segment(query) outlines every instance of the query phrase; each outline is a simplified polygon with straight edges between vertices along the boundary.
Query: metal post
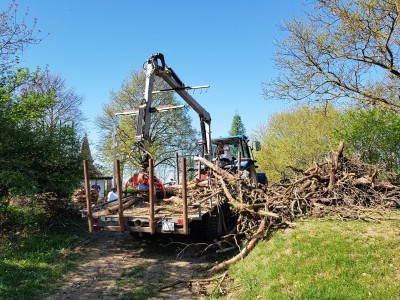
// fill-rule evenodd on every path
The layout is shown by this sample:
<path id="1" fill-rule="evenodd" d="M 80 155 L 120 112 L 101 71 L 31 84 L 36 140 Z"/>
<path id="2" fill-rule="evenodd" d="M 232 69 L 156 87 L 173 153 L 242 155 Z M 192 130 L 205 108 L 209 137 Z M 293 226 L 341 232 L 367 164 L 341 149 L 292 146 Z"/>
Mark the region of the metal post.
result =
<path id="1" fill-rule="evenodd" d="M 179 176 L 179 156 L 177 151 L 175 154 L 175 169 L 176 177 L 175 175 L 176 184 L 179 184 L 180 179 Z"/>
<path id="2" fill-rule="evenodd" d="M 188 215 L 187 196 L 187 187 L 186 172 L 186 158 L 184 157 L 182 157 L 182 189 L 183 209 L 183 234 L 187 235 L 188 233 L 189 235 L 188 224 Z"/>
<path id="3" fill-rule="evenodd" d="M 118 196 L 118 211 L 119 219 L 118 217 L 120 229 L 121 232 L 124 232 L 125 228 L 125 221 L 123 213 L 123 209 L 122 192 L 122 183 L 121 176 L 120 163 L 119 159 L 114 161 L 115 168 L 114 172 L 116 175 L 117 190 Z"/>
<path id="4" fill-rule="evenodd" d="M 199 176 L 197 176 L 200 181 L 201 177 L 201 161 L 198 161 L 198 173 L 197 171 L 198 175 Z"/>
<path id="5" fill-rule="evenodd" d="M 238 162 L 237 171 L 239 172 L 241 169 L 241 153 L 239 149 L 238 156 Z"/>
<path id="6" fill-rule="evenodd" d="M 149 223 L 152 236 L 155 232 L 154 210 L 155 195 L 154 190 L 154 164 L 153 159 L 150 158 L 149 161 L 149 209 L 150 221 L 149 219 L 150 225 Z"/>
<path id="7" fill-rule="evenodd" d="M 85 188 L 86 202 L 87 210 L 88 226 L 89 232 L 93 232 L 93 220 L 92 213 L 91 200 L 90 185 L 89 172 L 88 161 L 86 160 L 83 161 L 84 169 Z"/>
<path id="8" fill-rule="evenodd" d="M 117 183 L 116 178 L 117 178 L 116 171 L 116 163 L 115 163 L 117 159 L 117 142 L 116 138 L 117 132 L 117 121 L 118 120 L 114 119 L 113 130 L 113 155 L 114 159 L 113 174 L 113 183 L 112 187 L 116 187 Z"/>

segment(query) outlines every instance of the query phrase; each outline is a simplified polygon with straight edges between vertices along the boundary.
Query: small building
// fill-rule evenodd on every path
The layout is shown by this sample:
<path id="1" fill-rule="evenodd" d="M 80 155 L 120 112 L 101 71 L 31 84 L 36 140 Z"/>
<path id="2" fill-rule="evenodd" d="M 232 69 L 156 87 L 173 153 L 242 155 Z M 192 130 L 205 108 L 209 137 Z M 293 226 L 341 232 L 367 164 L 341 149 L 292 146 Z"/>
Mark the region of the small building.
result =
<path id="1" fill-rule="evenodd" d="M 93 189 L 97 189 L 99 193 L 99 197 L 104 198 L 106 197 L 108 193 L 111 189 L 113 184 L 113 177 L 104 175 L 100 172 L 96 170 L 97 171 L 95 175 L 90 178 L 90 187 Z"/>
<path id="2" fill-rule="evenodd" d="M 96 168 L 94 164 L 94 161 L 91 154 L 90 147 L 87 134 L 84 135 L 82 142 L 81 151 L 80 155 L 82 159 L 87 161 L 88 163 L 90 178 L 90 185 L 91 189 L 96 189 L 99 193 L 99 198 L 105 198 L 110 190 L 113 184 L 113 177 L 104 175 L 101 171 Z M 81 186 L 84 189 L 84 181 L 83 179 Z"/>

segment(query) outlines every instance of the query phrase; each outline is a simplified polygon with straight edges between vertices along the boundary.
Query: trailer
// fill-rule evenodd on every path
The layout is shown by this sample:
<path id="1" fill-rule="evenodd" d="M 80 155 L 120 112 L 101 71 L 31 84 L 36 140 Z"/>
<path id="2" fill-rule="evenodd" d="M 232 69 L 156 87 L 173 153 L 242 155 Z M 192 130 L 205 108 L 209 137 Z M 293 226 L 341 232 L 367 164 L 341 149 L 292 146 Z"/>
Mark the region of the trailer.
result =
<path id="1" fill-rule="evenodd" d="M 133 175 L 131 179 L 147 177 L 145 183 L 148 187 L 147 198 L 142 200 L 140 206 L 138 201 L 129 209 L 124 209 L 122 186 L 118 159 L 114 164 L 114 173 L 117 179 L 118 197 L 118 213 L 110 214 L 109 210 L 95 211 L 91 212 L 92 204 L 87 202 L 87 214 L 89 225 L 89 230 L 99 229 L 113 231 L 128 231 L 141 234 L 180 234 L 187 235 L 199 232 L 209 239 L 217 238 L 228 232 L 235 223 L 235 217 L 230 213 L 229 204 L 226 199 L 223 199 L 220 192 L 211 193 L 208 197 L 197 199 L 187 197 L 186 166 L 186 159 L 182 158 L 182 168 L 181 197 L 175 201 L 165 200 L 157 201 L 155 194 L 153 162 L 149 149 L 150 142 L 149 138 L 150 134 L 151 114 L 168 109 L 174 109 L 181 106 L 152 107 L 153 94 L 168 91 L 174 91 L 199 115 L 201 134 L 201 153 L 199 157 L 207 162 L 214 163 L 219 162 L 219 154 L 214 152 L 211 136 L 211 117 L 209 112 L 204 108 L 187 92 L 191 89 L 203 88 L 207 86 L 194 87 L 186 86 L 173 69 L 167 66 L 163 54 L 155 53 L 145 63 L 146 84 L 145 85 L 144 98 L 138 109 L 116 113 L 116 115 L 137 115 L 135 138 L 137 146 L 143 153 L 143 158 L 138 172 Z M 247 176 L 257 181 L 254 162 L 249 149 L 247 137 L 239 136 L 223 140 L 238 149 L 238 164 L 231 160 L 229 169 L 223 170 L 223 172 L 238 172 L 241 168 L 245 169 Z M 208 169 L 199 162 L 197 172 L 199 180 L 207 181 L 213 179 L 208 176 Z M 156 75 L 168 84 L 170 88 L 158 91 L 153 90 Z M 135 182 L 134 187 L 139 183 L 144 184 L 144 182 Z M 88 184 L 86 191 L 90 190 Z M 116 140 L 113 147 L 117 145 Z"/>
<path id="2" fill-rule="evenodd" d="M 220 191 L 214 192 L 208 188 L 211 179 L 198 182 L 198 189 L 207 189 L 209 195 L 200 199 L 192 195 L 188 196 L 188 184 L 186 180 L 186 158 L 182 158 L 182 184 L 167 187 L 167 191 L 171 189 L 179 193 L 168 193 L 169 195 L 178 194 L 164 199 L 157 199 L 154 182 L 150 181 L 149 191 L 134 191 L 130 193 L 123 192 L 120 174 L 117 171 L 117 180 L 118 200 L 115 205 L 104 203 L 94 206 L 89 197 L 87 201 L 87 208 L 84 212 L 84 217 L 88 218 L 89 231 L 100 230 L 119 232 L 130 232 L 139 236 L 160 234 L 191 235 L 201 236 L 210 241 L 222 236 L 228 232 L 235 220 L 225 199 L 220 196 Z M 152 178 L 153 162 L 150 158 L 149 165 L 150 178 Z M 119 163 L 117 159 L 116 164 L 118 170 Z"/>

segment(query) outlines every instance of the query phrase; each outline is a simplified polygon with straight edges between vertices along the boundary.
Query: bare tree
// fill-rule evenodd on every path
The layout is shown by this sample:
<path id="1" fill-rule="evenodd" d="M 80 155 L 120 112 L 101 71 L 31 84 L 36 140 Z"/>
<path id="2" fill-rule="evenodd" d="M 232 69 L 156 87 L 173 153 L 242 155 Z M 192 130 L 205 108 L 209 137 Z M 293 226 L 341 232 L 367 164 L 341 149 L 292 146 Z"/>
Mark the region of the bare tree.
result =
<path id="1" fill-rule="evenodd" d="M 272 98 L 319 101 L 324 100 L 351 99 L 363 104 L 373 104 L 400 113 L 400 65 L 400 41 L 399 0 L 315 0 L 314 10 L 309 14 L 306 22 L 295 18 L 291 21 L 285 22 L 282 28 L 288 32 L 288 36 L 284 39 L 277 41 L 277 50 L 275 59 L 276 65 L 280 71 L 279 76 L 271 81 L 264 83 L 264 95 L 267 99 Z"/>
<path id="2" fill-rule="evenodd" d="M 32 85 L 28 88 L 30 93 L 33 92 L 39 95 L 50 97 L 53 101 L 53 105 L 46 110 L 46 116 L 41 120 L 46 126 L 63 125 L 69 123 L 79 124 L 86 119 L 85 118 L 80 108 L 83 101 L 82 97 L 76 94 L 73 88 L 68 87 L 64 79 L 59 75 L 52 74 L 47 70 L 45 70 Z"/>
<path id="3" fill-rule="evenodd" d="M 36 19 L 33 20 L 33 24 L 28 26 L 25 20 L 27 16 L 27 10 L 24 16 L 19 22 L 17 12 L 18 5 L 16 0 L 12 0 L 10 4 L 6 10 L 0 12 L 0 72 L 4 72 L 6 70 L 19 63 L 19 56 L 28 44 L 37 44 L 44 38 L 40 36 L 40 30 L 36 30 Z"/>

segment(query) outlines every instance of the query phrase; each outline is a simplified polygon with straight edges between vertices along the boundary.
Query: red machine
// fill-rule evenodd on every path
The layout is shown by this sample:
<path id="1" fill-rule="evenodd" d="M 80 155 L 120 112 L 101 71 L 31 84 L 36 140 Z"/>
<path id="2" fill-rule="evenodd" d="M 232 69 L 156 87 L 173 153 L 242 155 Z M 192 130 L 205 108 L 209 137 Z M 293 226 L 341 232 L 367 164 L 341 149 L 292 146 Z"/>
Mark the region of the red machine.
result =
<path id="1" fill-rule="evenodd" d="M 147 173 L 141 172 L 137 172 L 139 173 L 135 173 L 126 183 L 125 186 L 125 190 L 127 190 L 131 187 L 134 190 L 148 190 L 149 186 L 149 177 Z M 162 191 L 164 199 L 166 196 L 166 191 L 164 186 L 162 182 L 155 176 L 154 177 L 154 183 L 155 189 L 159 188 Z M 156 194 L 156 190 L 154 191 Z"/>

